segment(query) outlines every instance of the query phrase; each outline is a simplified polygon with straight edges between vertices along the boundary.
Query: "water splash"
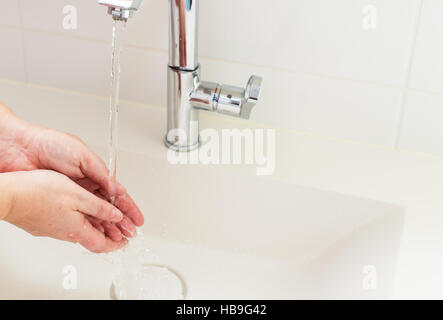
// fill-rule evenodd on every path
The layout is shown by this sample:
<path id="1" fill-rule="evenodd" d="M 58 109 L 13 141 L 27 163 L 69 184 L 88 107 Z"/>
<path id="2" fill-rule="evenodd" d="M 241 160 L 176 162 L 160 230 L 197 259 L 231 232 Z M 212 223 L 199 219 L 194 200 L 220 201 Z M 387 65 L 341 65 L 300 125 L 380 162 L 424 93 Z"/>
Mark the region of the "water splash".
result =
<path id="1" fill-rule="evenodd" d="M 118 272 L 114 278 L 110 290 L 111 299 L 118 300 L 181 300 L 186 298 L 186 286 L 184 280 L 173 270 L 161 263 L 161 259 L 147 247 L 145 238 L 141 230 L 139 229 L 136 237 L 132 238 L 128 245 L 121 250 L 102 255 L 105 261 L 118 267 Z"/>

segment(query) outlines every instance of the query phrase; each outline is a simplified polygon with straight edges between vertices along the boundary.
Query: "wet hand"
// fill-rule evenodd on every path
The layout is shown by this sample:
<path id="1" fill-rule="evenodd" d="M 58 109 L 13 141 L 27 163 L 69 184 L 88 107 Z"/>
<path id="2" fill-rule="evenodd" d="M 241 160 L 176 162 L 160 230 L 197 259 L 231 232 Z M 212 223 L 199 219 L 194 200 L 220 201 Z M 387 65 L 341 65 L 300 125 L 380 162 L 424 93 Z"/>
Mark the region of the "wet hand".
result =
<path id="1" fill-rule="evenodd" d="M 45 170 L 34 170 L 36 171 L 4 173 L 0 174 L 0 183 L 10 195 L 10 205 L 3 219 L 21 228 L 35 236 L 48 237 L 80 244 L 91 252 L 104 253 L 120 249 L 127 244 L 127 239 L 123 238 L 116 241 L 105 235 L 104 230 L 100 230 L 100 225 L 94 225 L 98 221 L 105 221 L 109 223 L 120 223 L 124 217 L 123 213 L 108 202 L 94 195 L 80 186 L 64 175 L 53 171 Z"/>
<path id="2" fill-rule="evenodd" d="M 119 208 L 124 215 L 123 220 L 116 224 L 95 219 L 94 223 L 100 230 L 104 229 L 105 233 L 115 241 L 121 240 L 122 234 L 127 237 L 133 237 L 136 233 L 136 226 L 141 226 L 144 222 L 143 215 L 123 186 L 109 176 L 108 170 L 104 162 L 79 139 L 74 136 L 28 123 L 18 118 L 4 106 L 0 105 L 0 172 L 25 171 L 43 169 L 53 170 L 65 175 L 88 191 L 103 199 L 110 200 L 113 196 L 115 206 Z"/>

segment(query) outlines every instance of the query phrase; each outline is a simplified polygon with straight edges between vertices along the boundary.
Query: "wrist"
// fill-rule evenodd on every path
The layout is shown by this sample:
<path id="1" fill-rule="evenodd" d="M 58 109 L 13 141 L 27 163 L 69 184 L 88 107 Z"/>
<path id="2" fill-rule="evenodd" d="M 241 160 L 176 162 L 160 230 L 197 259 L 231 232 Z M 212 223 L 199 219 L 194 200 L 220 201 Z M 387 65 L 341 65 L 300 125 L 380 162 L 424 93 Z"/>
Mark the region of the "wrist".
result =
<path id="1" fill-rule="evenodd" d="M 38 130 L 37 127 L 19 118 L 10 110 L 5 106 L 0 103 L 0 172 L 17 171 L 17 168 L 10 168 L 11 164 L 11 154 L 17 155 L 28 156 L 32 153 L 32 148 L 34 138 Z"/>

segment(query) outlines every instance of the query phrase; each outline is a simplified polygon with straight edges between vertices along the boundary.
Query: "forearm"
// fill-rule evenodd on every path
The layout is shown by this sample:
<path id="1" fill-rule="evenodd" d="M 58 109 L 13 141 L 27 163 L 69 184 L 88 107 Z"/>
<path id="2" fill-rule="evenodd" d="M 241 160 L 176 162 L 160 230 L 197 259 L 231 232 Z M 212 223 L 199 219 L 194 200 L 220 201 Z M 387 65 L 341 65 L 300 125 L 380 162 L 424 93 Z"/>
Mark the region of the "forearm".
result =
<path id="1" fill-rule="evenodd" d="M 0 220 L 6 220 L 10 215 L 13 209 L 14 203 L 14 187 L 13 182 L 14 180 L 11 173 L 0 173 Z"/>

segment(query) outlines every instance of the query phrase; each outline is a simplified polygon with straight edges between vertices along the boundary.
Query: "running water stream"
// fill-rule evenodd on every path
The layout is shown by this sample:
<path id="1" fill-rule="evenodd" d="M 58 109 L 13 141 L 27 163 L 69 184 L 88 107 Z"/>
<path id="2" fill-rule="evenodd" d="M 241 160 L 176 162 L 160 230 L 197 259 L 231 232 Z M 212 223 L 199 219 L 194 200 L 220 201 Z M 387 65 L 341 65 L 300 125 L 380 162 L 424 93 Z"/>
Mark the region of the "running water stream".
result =
<path id="1" fill-rule="evenodd" d="M 150 251 L 146 246 L 144 237 L 139 229 L 136 238 L 132 239 L 127 248 L 118 252 L 104 255 L 104 258 L 112 264 L 118 265 L 120 272 L 113 281 L 111 288 L 111 299 L 184 299 L 184 294 L 183 290 L 184 285 L 180 277 L 174 272 L 165 266 L 157 265 L 153 265 L 145 262 L 152 260 Z M 110 121 L 109 119 L 110 133 L 109 172 L 112 179 L 116 180 L 117 174 L 118 144 L 118 124 L 120 81 L 120 61 L 123 45 L 123 41 L 126 25 L 126 21 L 122 20 L 113 20 L 112 43 L 111 91 L 110 100 Z M 111 203 L 115 204 L 115 198 L 111 196 Z"/>
<path id="2" fill-rule="evenodd" d="M 111 79 L 110 113 L 110 118 L 109 122 L 110 128 L 110 140 L 109 171 L 112 178 L 116 181 L 117 169 L 118 147 L 118 120 L 119 104 L 120 82 L 120 59 L 122 50 L 124 33 L 126 26 L 126 21 L 113 20 L 112 43 L 112 56 Z M 114 203 L 115 198 L 111 198 L 112 203 Z"/>

